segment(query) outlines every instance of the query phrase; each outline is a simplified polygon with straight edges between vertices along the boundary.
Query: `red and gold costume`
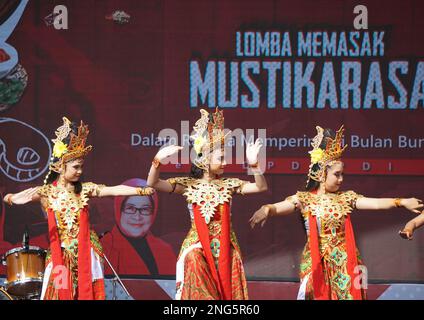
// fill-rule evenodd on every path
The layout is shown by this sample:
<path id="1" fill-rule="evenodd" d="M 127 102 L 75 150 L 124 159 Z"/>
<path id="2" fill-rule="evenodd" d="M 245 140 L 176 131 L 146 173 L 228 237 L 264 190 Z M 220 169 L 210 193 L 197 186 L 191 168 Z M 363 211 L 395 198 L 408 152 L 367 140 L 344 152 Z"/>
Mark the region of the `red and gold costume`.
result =
<path id="1" fill-rule="evenodd" d="M 51 171 L 58 173 L 62 170 L 67 162 L 84 157 L 92 150 L 92 146 L 86 146 L 85 143 L 89 132 L 88 127 L 81 122 L 76 135 L 72 130 L 71 123 L 67 118 L 63 117 L 63 125 L 58 128 L 55 133 L 54 146 L 49 171 L 44 185 L 37 190 L 48 219 L 48 231 L 50 243 L 50 249 L 47 255 L 41 298 L 48 300 L 54 299 L 67 300 L 75 299 L 82 300 L 105 299 L 103 272 L 102 249 L 97 236 L 94 231 L 90 230 L 88 201 L 90 197 L 99 196 L 102 185 L 91 183 L 82 183 L 82 191 L 78 194 L 73 190 L 68 190 L 61 186 L 56 181 L 47 185 L 47 179 Z"/>
<path id="2" fill-rule="evenodd" d="M 242 261 L 241 252 L 231 225 L 231 201 L 234 193 L 241 193 L 243 185 L 246 181 L 233 178 L 219 178 L 209 181 L 187 177 L 167 179 L 172 186 L 178 184 L 185 187 L 184 195 L 187 200 L 192 226 L 184 241 L 177 261 L 176 278 L 177 291 L 175 299 L 203 299 L 214 299 L 227 300 L 248 298 L 246 281 Z M 219 148 L 224 155 L 224 143 L 225 137 L 223 112 L 217 110 L 212 114 L 201 108 L 201 117 L 196 123 L 193 129 L 194 133 L 191 137 L 194 141 L 194 148 L 197 156 L 192 163 L 205 172 L 209 172 L 210 159 L 213 152 Z"/>
<path id="3" fill-rule="evenodd" d="M 188 300 L 199 299 L 203 300 L 214 299 L 225 300 L 248 299 L 247 287 L 240 249 L 234 232 L 231 225 L 231 203 L 232 195 L 240 190 L 245 181 L 233 178 L 222 178 L 207 182 L 203 180 L 185 177 L 167 179 L 172 184 L 179 184 L 186 187 L 185 196 L 187 200 L 192 224 L 191 228 L 183 242 L 177 262 L 176 277 L 177 292 L 176 299 Z"/>
<path id="4" fill-rule="evenodd" d="M 290 196 L 286 199 L 294 204 L 301 212 L 307 234 L 307 242 L 303 251 L 300 269 L 300 277 L 301 283 L 297 299 L 329 299 L 333 300 L 348 299 L 366 299 L 362 283 L 363 268 L 360 256 L 356 246 L 350 215 L 352 210 L 356 208 L 356 201 L 361 196 L 352 191 L 331 193 L 317 194 L 317 190 L 308 192 L 298 192 L 296 196 L 297 200 Z M 334 139 L 327 138 L 326 149 L 319 148 L 324 138 L 323 128 L 317 127 L 318 134 L 313 140 L 312 144 L 314 148 L 311 152 L 311 164 L 308 177 L 318 182 L 324 182 L 326 177 L 326 168 L 340 160 L 342 153 L 347 146 L 342 146 L 343 126 L 338 130 Z"/>
<path id="5" fill-rule="evenodd" d="M 98 237 L 94 231 L 90 229 L 88 203 L 89 197 L 96 197 L 103 186 L 92 183 L 84 183 L 80 195 L 60 187 L 55 183 L 40 188 L 39 194 L 44 198 L 42 202 L 48 217 L 48 226 L 50 242 L 50 249 L 46 258 L 46 264 L 41 299 L 50 300 L 68 300 L 72 299 L 87 300 L 100 300 L 105 299 L 103 272 L 102 249 Z"/>
<path id="6" fill-rule="evenodd" d="M 333 300 L 350 299 L 365 299 L 365 293 L 361 285 L 361 278 L 362 262 L 358 251 L 356 247 L 354 235 L 350 217 L 351 212 L 355 207 L 356 200 L 361 196 L 352 191 L 329 193 L 320 195 L 310 192 L 298 192 L 296 195 L 301 204 L 301 211 L 308 239 L 303 252 L 300 267 L 300 274 L 301 284 L 298 299 L 329 299 Z"/>

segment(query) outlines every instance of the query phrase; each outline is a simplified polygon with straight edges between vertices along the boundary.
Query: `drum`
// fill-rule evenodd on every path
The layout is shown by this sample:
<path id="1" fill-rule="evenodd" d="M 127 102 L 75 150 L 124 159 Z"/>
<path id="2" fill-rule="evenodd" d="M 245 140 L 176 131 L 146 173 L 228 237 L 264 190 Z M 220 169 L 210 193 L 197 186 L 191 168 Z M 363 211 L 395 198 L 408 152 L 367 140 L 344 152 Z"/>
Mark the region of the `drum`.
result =
<path id="1" fill-rule="evenodd" d="M 3 300 L 13 300 L 11 296 L 2 288 L 0 288 L 0 301 Z"/>
<path id="2" fill-rule="evenodd" d="M 5 255 L 3 259 L 3 262 L 6 266 L 7 279 L 5 284 L 8 294 L 19 297 L 26 297 L 40 294 L 42 286 L 46 251 L 38 247 L 30 246 L 27 248 L 20 247 L 9 250 Z"/>

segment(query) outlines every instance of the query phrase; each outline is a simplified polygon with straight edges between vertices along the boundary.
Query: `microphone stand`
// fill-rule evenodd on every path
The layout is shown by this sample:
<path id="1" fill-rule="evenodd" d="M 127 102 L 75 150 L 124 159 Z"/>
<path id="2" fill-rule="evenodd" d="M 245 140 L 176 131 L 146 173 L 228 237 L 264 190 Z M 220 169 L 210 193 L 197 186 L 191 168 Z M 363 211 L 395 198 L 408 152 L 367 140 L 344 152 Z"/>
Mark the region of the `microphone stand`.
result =
<path id="1" fill-rule="evenodd" d="M 132 296 L 131 296 L 115 270 L 105 254 L 103 252 L 103 257 L 107 263 L 114 274 L 115 277 L 112 279 L 113 283 L 113 300 L 117 300 L 116 297 L 116 281 L 118 281 L 129 298 L 133 299 Z M 101 234 L 100 233 L 99 239 L 101 239 L 110 231 L 106 231 Z"/>
<path id="2" fill-rule="evenodd" d="M 124 290 L 128 297 L 132 298 L 125 286 L 121 280 L 119 276 L 108 259 L 104 253 L 103 256 L 103 257 L 113 272 L 115 276 L 112 281 L 113 281 L 113 300 L 117 300 L 116 297 L 116 281 L 118 281 Z"/>
<path id="3" fill-rule="evenodd" d="M 26 224 L 23 237 L 22 246 L 24 250 L 22 251 L 25 252 L 29 252 L 29 232 L 28 227 Z"/>

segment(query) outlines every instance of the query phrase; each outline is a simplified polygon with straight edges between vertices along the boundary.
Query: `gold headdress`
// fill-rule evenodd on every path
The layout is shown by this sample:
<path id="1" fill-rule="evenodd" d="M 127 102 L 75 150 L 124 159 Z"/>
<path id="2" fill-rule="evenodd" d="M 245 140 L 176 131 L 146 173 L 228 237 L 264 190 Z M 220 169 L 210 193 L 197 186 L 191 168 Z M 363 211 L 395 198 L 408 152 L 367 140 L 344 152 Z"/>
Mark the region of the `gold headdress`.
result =
<path id="1" fill-rule="evenodd" d="M 320 146 L 324 138 L 324 129 L 316 125 L 317 135 L 313 139 L 311 143 L 313 150 L 309 152 L 311 159 L 311 163 L 309 167 L 308 180 L 307 185 L 309 182 L 309 178 L 318 182 L 323 182 L 325 178 L 325 171 L 326 167 L 332 165 L 332 163 L 341 159 L 342 154 L 348 145 L 342 146 L 343 142 L 343 135 L 344 129 L 343 124 L 336 133 L 335 138 L 326 137 L 327 141 L 326 148 L 321 150 Z M 318 164 L 318 170 L 314 171 L 312 169 L 315 164 Z"/>
<path id="2" fill-rule="evenodd" d="M 224 120 L 223 111 L 219 111 L 217 106 L 215 113 L 209 114 L 206 110 L 202 109 L 200 110 L 201 114 L 201 118 L 196 122 L 193 128 L 194 134 L 190 136 L 194 143 L 194 149 L 197 156 L 193 162 L 196 166 L 208 172 L 211 153 L 218 148 L 223 149 L 225 137 L 231 132 L 224 134 Z"/>
<path id="3" fill-rule="evenodd" d="M 57 138 L 52 140 L 54 144 L 53 151 L 49 168 L 53 171 L 58 172 L 64 163 L 81 157 L 85 157 L 92 149 L 91 145 L 85 147 L 86 140 L 89 132 L 88 125 L 84 125 L 82 121 L 78 129 L 78 135 L 72 134 L 71 122 L 65 117 L 63 117 L 63 125 L 58 128 L 55 133 Z M 70 140 L 68 145 L 63 142 L 70 134 Z"/>

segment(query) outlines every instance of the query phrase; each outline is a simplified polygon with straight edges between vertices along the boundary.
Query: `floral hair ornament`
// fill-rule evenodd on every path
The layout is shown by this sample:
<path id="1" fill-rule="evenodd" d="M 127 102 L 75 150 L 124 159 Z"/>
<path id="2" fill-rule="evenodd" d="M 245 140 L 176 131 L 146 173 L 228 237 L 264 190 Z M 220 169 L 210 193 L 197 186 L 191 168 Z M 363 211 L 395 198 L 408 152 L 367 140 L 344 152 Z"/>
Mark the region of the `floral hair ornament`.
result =
<path id="1" fill-rule="evenodd" d="M 223 111 L 219 111 L 217 106 L 214 113 L 209 113 L 203 109 L 200 110 L 201 116 L 196 122 L 193 128 L 194 133 L 189 137 L 194 141 L 193 146 L 196 153 L 196 157 L 193 162 L 197 167 L 207 171 L 209 170 L 210 156 L 213 151 L 219 148 L 223 150 L 224 146 L 225 138 L 231 131 L 224 133 L 224 120 Z"/>
<path id="2" fill-rule="evenodd" d="M 343 145 L 343 139 L 344 127 L 343 124 L 336 133 L 335 138 L 326 137 L 327 141 L 326 148 L 321 150 L 320 146 L 324 138 L 324 129 L 316 125 L 317 135 L 313 139 L 311 143 L 313 150 L 309 151 L 311 159 L 311 163 L 309 167 L 308 178 L 307 185 L 311 179 L 318 182 L 323 182 L 325 177 L 325 170 L 327 166 L 332 165 L 332 163 L 336 161 L 340 161 L 342 154 L 347 147 L 347 145 Z M 318 164 L 318 170 L 313 170 L 314 164 Z"/>

